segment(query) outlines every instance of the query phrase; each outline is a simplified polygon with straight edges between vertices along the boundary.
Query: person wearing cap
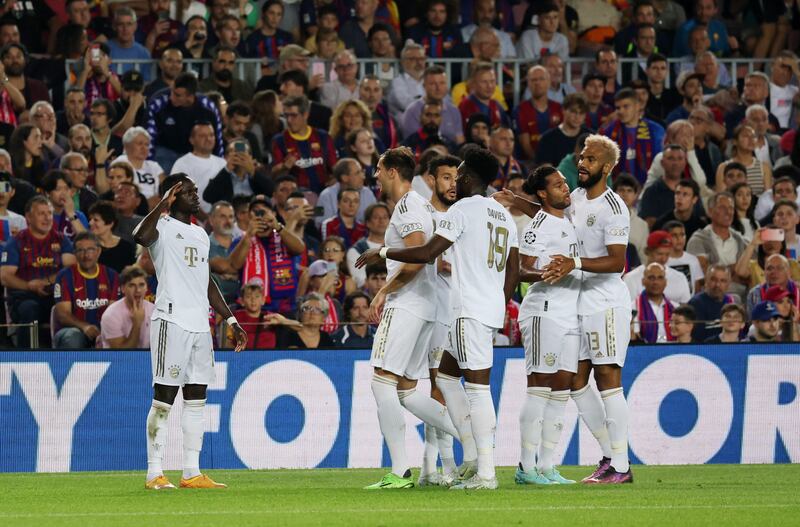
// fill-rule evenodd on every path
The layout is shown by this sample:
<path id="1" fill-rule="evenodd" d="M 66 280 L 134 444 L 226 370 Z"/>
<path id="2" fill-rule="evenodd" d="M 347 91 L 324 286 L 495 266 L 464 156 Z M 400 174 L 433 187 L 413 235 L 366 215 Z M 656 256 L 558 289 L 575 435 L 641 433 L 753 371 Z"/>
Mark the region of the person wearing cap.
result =
<path id="1" fill-rule="evenodd" d="M 279 57 L 278 70 L 275 74 L 263 75 L 258 81 L 256 87 L 256 92 L 267 90 L 271 90 L 279 92 L 280 88 L 279 79 L 282 73 L 290 71 L 298 71 L 306 74 L 309 69 L 309 58 L 311 54 L 308 50 L 296 44 L 287 44 L 280 50 Z M 306 95 L 316 99 L 319 89 L 325 82 L 325 78 L 323 74 L 316 74 L 307 80 Z"/>
<path id="2" fill-rule="evenodd" d="M 669 112 L 674 108 L 680 104 L 681 99 L 679 94 L 675 88 L 671 87 L 666 87 L 666 79 L 669 69 L 666 56 L 659 53 L 654 53 L 647 59 L 646 78 L 646 83 L 649 95 L 647 104 L 645 109 L 645 113 L 652 116 L 659 121 L 664 122 Z"/>
<path id="3" fill-rule="evenodd" d="M 371 299 L 365 292 L 357 291 L 348 295 L 345 299 L 343 309 L 345 323 L 340 328 L 332 337 L 337 347 L 358 348 L 366 348 L 371 349 L 375 334 L 375 327 L 369 324 L 369 306 Z"/>
<path id="4" fill-rule="evenodd" d="M 586 115 L 585 126 L 594 132 L 606 125 L 614 112 L 614 109 L 603 101 L 603 97 L 606 83 L 606 78 L 598 73 L 589 73 L 583 77 L 582 84 L 583 92 L 586 98 L 588 107 Z"/>
<path id="5" fill-rule="evenodd" d="M 774 302 L 768 301 L 764 301 L 759 303 L 752 309 L 751 314 L 752 327 L 751 334 L 747 339 L 748 342 L 779 342 L 781 323 L 781 316 Z"/>
<path id="6" fill-rule="evenodd" d="M 672 210 L 678 183 L 683 179 L 687 164 L 687 153 L 683 146 L 674 143 L 666 145 L 661 153 L 660 162 L 664 172 L 663 177 L 659 178 L 651 185 L 644 190 L 639 205 L 639 216 L 643 218 L 651 228 L 659 218 L 663 217 Z"/>
<path id="7" fill-rule="evenodd" d="M 796 282 L 791 280 L 789 260 L 781 254 L 772 254 L 765 259 L 764 270 L 765 279 L 763 283 L 752 288 L 747 295 L 747 306 L 749 310 L 752 310 L 756 304 L 767 300 L 767 292 L 771 289 L 776 287 L 787 291 L 790 300 L 796 309 L 800 309 L 800 288 Z"/>
<path id="8" fill-rule="evenodd" d="M 237 310 L 233 314 L 248 336 L 247 349 L 258 350 L 266 350 L 275 349 L 277 344 L 277 328 L 281 326 L 301 328 L 300 322 L 289 319 L 279 313 L 271 313 L 263 310 L 265 300 L 263 282 L 259 277 L 255 277 L 241 287 L 241 303 L 243 307 Z M 228 341 L 232 339 L 232 330 L 228 327 Z"/>
<path id="9" fill-rule="evenodd" d="M 120 6 L 113 11 L 113 18 L 112 25 L 116 36 L 107 42 L 112 60 L 135 60 L 145 62 L 151 59 L 150 51 L 144 46 L 134 40 L 137 28 L 137 16 L 134 10 L 127 6 Z M 144 63 L 140 72 L 145 82 L 149 82 L 151 69 Z M 127 63 L 122 65 L 121 73 L 126 73 L 134 70 L 135 64 Z"/>
<path id="10" fill-rule="evenodd" d="M 647 240 L 647 248 L 645 252 L 648 262 L 626 273 L 623 279 L 630 293 L 632 302 L 635 303 L 644 288 L 642 280 L 651 264 L 656 263 L 664 268 L 665 288 L 663 292 L 668 298 L 679 304 L 688 302 L 691 297 L 690 288 L 686 276 L 682 273 L 666 265 L 668 261 L 673 247 L 673 240 L 671 234 L 665 231 L 655 231 L 650 233 Z"/>
<path id="11" fill-rule="evenodd" d="M 298 288 L 298 297 L 304 297 L 311 293 L 316 293 L 324 297 L 328 308 L 321 330 L 326 333 L 333 334 L 338 330 L 340 321 L 344 320 L 344 313 L 342 307 L 342 303 L 346 295 L 357 291 L 354 281 L 341 270 L 347 267 L 341 264 L 344 258 L 340 241 L 323 242 L 323 259 L 316 260 L 303 271 Z M 325 249 L 332 248 L 338 251 L 335 255 L 331 253 L 325 253 Z M 335 259 L 339 259 L 338 263 Z"/>
<path id="12" fill-rule="evenodd" d="M 792 295 L 787 289 L 779 286 L 770 286 L 764 294 L 765 299 L 774 303 L 781 317 L 781 341 L 787 342 L 800 340 L 800 318 L 798 306 L 793 301 Z"/>
<path id="13" fill-rule="evenodd" d="M 679 119 L 687 119 L 692 109 L 702 103 L 703 98 L 702 89 L 703 75 L 690 71 L 684 71 L 678 77 L 676 84 L 678 91 L 682 97 L 682 101 L 681 105 L 674 108 L 666 117 L 666 123 L 669 124 Z"/>
<path id="14" fill-rule="evenodd" d="M 727 304 L 722 307 L 717 325 L 722 329 L 717 335 L 715 335 L 705 338 L 702 342 L 709 343 L 736 343 L 741 341 L 741 336 L 742 332 L 746 326 L 746 313 L 744 307 L 739 304 L 732 304 Z"/>
<path id="15" fill-rule="evenodd" d="M 148 116 L 147 112 L 146 99 L 144 95 L 144 78 L 143 74 L 135 70 L 130 70 L 123 74 L 120 78 L 122 89 L 120 98 L 114 101 L 115 117 L 111 123 L 112 133 L 122 135 L 128 129 L 135 126 L 144 127 L 147 123 Z"/>
<path id="16" fill-rule="evenodd" d="M 635 317 L 633 322 L 634 332 L 640 340 L 650 344 L 667 342 L 673 340 L 671 329 L 671 318 L 676 305 L 665 295 L 667 267 L 657 262 L 651 262 L 645 268 L 641 277 L 642 290 L 634 299 L 634 305 Z"/>

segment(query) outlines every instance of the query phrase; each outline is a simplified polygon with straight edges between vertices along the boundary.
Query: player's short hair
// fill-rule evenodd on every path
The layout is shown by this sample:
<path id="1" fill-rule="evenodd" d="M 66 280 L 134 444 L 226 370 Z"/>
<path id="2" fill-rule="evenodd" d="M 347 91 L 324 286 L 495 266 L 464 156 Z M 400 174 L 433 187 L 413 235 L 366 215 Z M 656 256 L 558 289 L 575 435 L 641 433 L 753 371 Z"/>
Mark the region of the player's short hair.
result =
<path id="1" fill-rule="evenodd" d="M 383 165 L 386 169 L 396 169 L 403 180 L 412 181 L 415 173 L 416 164 L 414 155 L 411 149 L 407 147 L 402 146 L 397 148 L 387 149 L 381 157 Z"/>
<path id="2" fill-rule="evenodd" d="M 603 149 L 606 155 L 607 162 L 611 163 L 613 167 L 617 165 L 620 155 L 620 149 L 617 143 L 605 136 L 598 134 L 591 134 L 584 141 L 585 146 L 595 145 Z"/>
<path id="3" fill-rule="evenodd" d="M 368 294 L 362 291 L 354 291 L 346 296 L 344 300 L 343 307 L 344 314 L 345 320 L 350 321 L 350 311 L 354 306 L 356 300 L 360 298 L 365 299 L 368 305 L 370 304 L 371 300 Z"/>
<path id="4" fill-rule="evenodd" d="M 739 304 L 735 303 L 730 303 L 724 305 L 721 309 L 720 314 L 720 318 L 721 318 L 728 313 L 733 312 L 738 313 L 743 321 L 746 321 L 747 317 L 746 312 L 743 306 Z"/>
<path id="5" fill-rule="evenodd" d="M 186 182 L 192 182 L 191 178 L 187 174 L 183 173 L 175 173 L 166 177 L 162 182 L 159 187 L 159 193 L 162 198 L 173 186 L 179 183 Z"/>
<path id="6" fill-rule="evenodd" d="M 147 274 L 144 269 L 137 265 L 133 264 L 134 265 L 129 265 L 123 268 L 122 272 L 120 274 L 120 279 L 122 286 L 137 278 L 147 279 Z"/>
<path id="7" fill-rule="evenodd" d="M 463 163 L 466 170 L 472 173 L 473 177 L 477 177 L 484 184 L 489 185 L 496 179 L 499 168 L 499 163 L 496 157 L 490 151 L 475 144 L 468 144 L 462 150 Z"/>
<path id="8" fill-rule="evenodd" d="M 371 221 L 373 213 L 378 209 L 382 209 L 386 211 L 388 216 L 390 213 L 389 208 L 386 203 L 382 202 L 377 202 L 368 206 L 365 210 L 364 215 L 365 223 Z"/>
<path id="9" fill-rule="evenodd" d="M 107 200 L 98 200 L 90 206 L 86 214 L 91 218 L 91 216 L 96 215 L 100 217 L 104 223 L 112 225 L 112 229 L 117 225 L 117 215 L 112 202 Z"/>
<path id="10" fill-rule="evenodd" d="M 368 279 L 371 276 L 378 274 L 388 274 L 387 266 L 386 266 L 385 262 L 379 262 L 379 263 L 367 265 L 365 269 L 365 275 Z"/>
<path id="11" fill-rule="evenodd" d="M 612 185 L 612 189 L 615 193 L 620 187 L 628 187 L 634 189 L 637 194 L 640 192 L 641 186 L 638 180 L 629 173 L 625 172 L 620 172 L 617 176 Z"/>
<path id="12" fill-rule="evenodd" d="M 98 247 L 102 246 L 101 245 L 99 238 L 93 233 L 89 231 L 84 231 L 77 234 L 73 242 L 73 245 L 77 245 L 77 243 L 83 241 L 88 240 L 94 243 Z"/>
<path id="13" fill-rule="evenodd" d="M 441 156 L 441 155 L 433 158 L 428 165 L 428 171 L 435 179 L 437 171 L 441 167 L 454 167 L 456 168 L 460 165 L 461 161 L 458 157 L 451 155 Z"/>
<path id="14" fill-rule="evenodd" d="M 691 305 L 687 304 L 683 304 L 673 309 L 673 315 L 679 315 L 685 318 L 689 322 L 693 324 L 696 318 L 696 311 Z"/>
<path id="15" fill-rule="evenodd" d="M 549 164 L 544 164 L 531 171 L 521 190 L 530 195 L 535 196 L 538 191 L 547 189 L 547 178 L 558 171 L 555 167 Z"/>
<path id="16" fill-rule="evenodd" d="M 683 179 L 678 182 L 677 186 L 691 189 L 693 193 L 694 197 L 700 197 L 700 188 L 697 182 L 692 179 Z"/>

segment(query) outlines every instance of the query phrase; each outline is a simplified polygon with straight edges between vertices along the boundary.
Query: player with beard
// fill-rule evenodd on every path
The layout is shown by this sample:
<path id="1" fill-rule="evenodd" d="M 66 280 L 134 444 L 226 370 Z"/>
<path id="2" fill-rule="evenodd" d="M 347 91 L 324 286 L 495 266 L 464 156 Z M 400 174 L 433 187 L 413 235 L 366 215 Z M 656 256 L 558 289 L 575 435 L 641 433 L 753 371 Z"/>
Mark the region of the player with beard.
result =
<path id="1" fill-rule="evenodd" d="M 625 256 L 630 228 L 629 212 L 622 199 L 607 187 L 606 179 L 619 161 L 619 147 L 607 137 L 595 134 L 587 138 L 578 163 L 578 187 L 571 195 L 571 205 L 567 210 L 567 215 L 575 226 L 580 246 L 579 257 L 556 255 L 544 270 L 543 281 L 554 284 L 577 268 L 584 272 L 578 304 L 582 338 L 578 371 L 573 381 L 571 394 L 585 423 L 602 447 L 603 456 L 594 473 L 582 481 L 586 483 L 633 483 L 628 458 L 628 410 L 621 383 L 621 373 L 630 337 L 631 306 L 621 274 L 625 265 Z M 511 205 L 532 216 L 538 211 L 539 206 L 504 190 L 495 197 L 505 205 Z M 602 400 L 587 385 L 592 368 Z"/>
<path id="2" fill-rule="evenodd" d="M 430 343 L 428 356 L 432 397 L 444 405 L 445 401 L 441 392 L 436 385 L 436 376 L 444 351 L 449 347 L 448 332 L 452 321 L 450 306 L 451 270 L 452 261 L 449 254 L 446 250 L 437 260 L 437 271 L 435 291 L 437 306 L 436 321 Z M 450 486 L 459 475 L 453 452 L 453 437 L 445 432 L 424 424 L 425 447 L 423 461 L 418 486 L 439 485 Z M 437 223 L 444 218 L 447 211 L 456 201 L 456 185 L 457 169 L 462 160 L 453 156 L 438 156 L 429 161 L 428 170 L 434 179 L 433 193 L 430 202 L 435 210 L 433 216 Z M 465 466 L 475 465 L 477 454 L 473 437 L 469 434 L 461 437 Z M 437 452 L 441 458 L 442 473 L 437 472 L 436 465 Z"/>
<path id="3" fill-rule="evenodd" d="M 576 482 L 563 478 L 553 464 L 553 453 L 560 439 L 566 405 L 569 398 L 573 377 L 577 370 L 581 336 L 578 317 L 578 300 L 581 283 L 581 271 L 574 270 L 557 283 L 553 284 L 542 281 L 542 270 L 546 268 L 554 254 L 566 254 L 573 258 L 578 256 L 578 242 L 574 226 L 564 213 L 571 203 L 569 187 L 564 177 L 551 165 L 543 165 L 536 169 L 528 178 L 522 190 L 539 199 L 542 207 L 528 225 L 520 241 L 520 279 L 531 283 L 519 311 L 519 321 L 526 357 L 527 395 L 520 414 L 521 460 L 514 479 L 518 484 L 570 484 Z M 539 456 L 536 463 L 537 448 Z"/>
<path id="4" fill-rule="evenodd" d="M 494 464 L 494 439 L 496 416 L 489 384 L 493 357 L 493 338 L 504 323 L 505 307 L 515 288 L 519 271 L 517 228 L 510 214 L 497 201 L 485 197 L 487 187 L 496 177 L 498 162 L 488 150 L 470 144 L 464 151 L 463 161 L 458 167 L 456 183 L 458 200 L 438 222 L 435 235 L 422 245 L 412 247 L 369 249 L 356 261 L 359 267 L 385 259 L 417 263 L 432 262 L 452 247 L 452 283 L 450 300 L 453 319 L 449 335 L 451 345 L 440 364 L 437 385 L 442 391 L 451 417 L 461 436 L 473 435 L 477 450 L 477 472 L 471 475 L 473 468 L 463 466 L 460 483 L 451 489 L 496 489 L 498 485 Z M 463 387 L 460 381 L 462 374 L 466 381 Z"/>

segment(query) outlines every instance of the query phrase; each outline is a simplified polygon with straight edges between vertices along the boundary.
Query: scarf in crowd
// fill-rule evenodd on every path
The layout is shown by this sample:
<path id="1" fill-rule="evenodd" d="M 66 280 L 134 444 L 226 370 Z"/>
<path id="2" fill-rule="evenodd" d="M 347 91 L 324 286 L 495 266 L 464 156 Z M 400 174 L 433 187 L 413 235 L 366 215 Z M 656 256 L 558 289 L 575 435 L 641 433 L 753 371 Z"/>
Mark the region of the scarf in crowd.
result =
<path id="1" fill-rule="evenodd" d="M 17 118 L 13 108 L 13 104 L 7 91 L 3 90 L 0 94 L 0 122 L 15 126 L 17 125 Z"/>
<path id="2" fill-rule="evenodd" d="M 276 231 L 269 236 L 267 251 L 258 236 L 251 238 L 250 248 L 247 255 L 242 273 L 242 284 L 246 284 L 253 278 L 258 278 L 262 280 L 266 304 L 271 305 L 273 289 L 277 289 L 284 282 L 283 277 L 292 276 L 293 261 L 283 245 L 280 236 Z M 272 277 L 280 278 L 279 283 L 274 283 Z"/>
<path id="3" fill-rule="evenodd" d="M 615 173 L 627 171 L 643 184 L 646 180 L 648 170 L 652 162 L 654 154 L 653 136 L 646 120 L 640 119 L 632 141 L 627 129 L 620 120 L 616 120 L 607 135 L 620 146 L 621 161 L 615 168 Z M 635 159 L 628 159 L 627 153 L 632 147 L 635 151 Z"/>
<path id="4" fill-rule="evenodd" d="M 103 98 L 113 102 L 117 100 L 119 96 L 113 87 L 109 79 L 103 82 L 101 82 L 94 78 L 92 78 L 86 81 L 86 104 L 88 109 L 91 106 L 92 102 L 99 98 Z M 111 75 L 115 75 L 112 72 Z"/>
<path id="5" fill-rule="evenodd" d="M 639 322 L 640 334 L 643 340 L 648 343 L 656 343 L 658 339 L 658 324 L 656 316 L 648 299 L 646 292 L 644 290 L 639 296 L 637 300 L 637 317 Z M 664 324 L 666 336 L 668 341 L 673 340 L 669 324 L 674 307 L 665 296 L 663 298 Z"/>
<path id="6" fill-rule="evenodd" d="M 325 319 L 321 328 L 320 329 L 324 332 L 330 334 L 334 333 L 338 328 L 339 323 L 338 321 L 338 317 L 335 305 L 330 295 L 326 294 L 325 298 L 328 305 L 328 314 Z"/>

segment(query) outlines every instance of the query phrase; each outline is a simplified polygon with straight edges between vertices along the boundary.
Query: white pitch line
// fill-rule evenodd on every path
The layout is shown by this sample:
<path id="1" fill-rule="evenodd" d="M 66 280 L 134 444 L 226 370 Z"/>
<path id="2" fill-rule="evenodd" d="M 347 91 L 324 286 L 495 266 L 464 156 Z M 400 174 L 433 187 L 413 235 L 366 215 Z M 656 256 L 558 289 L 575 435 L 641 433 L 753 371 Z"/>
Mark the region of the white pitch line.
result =
<path id="1" fill-rule="evenodd" d="M 371 508 L 367 509 L 330 509 L 320 510 L 298 509 L 274 510 L 182 511 L 149 512 L 141 511 L 124 512 L 60 513 L 24 514 L 0 513 L 0 518 L 11 519 L 56 518 L 131 517 L 169 516 L 186 517 L 193 516 L 256 515 L 333 514 L 363 514 L 404 512 L 429 513 L 441 512 L 441 508 L 422 509 L 418 508 Z M 794 508 L 800 509 L 800 504 L 772 504 L 692 505 L 657 505 L 625 506 L 621 505 L 607 506 L 584 505 L 574 506 L 489 507 L 463 508 L 457 511 L 461 513 L 480 512 L 526 512 L 543 511 L 620 510 L 737 510 L 779 508 L 789 509 Z"/>

